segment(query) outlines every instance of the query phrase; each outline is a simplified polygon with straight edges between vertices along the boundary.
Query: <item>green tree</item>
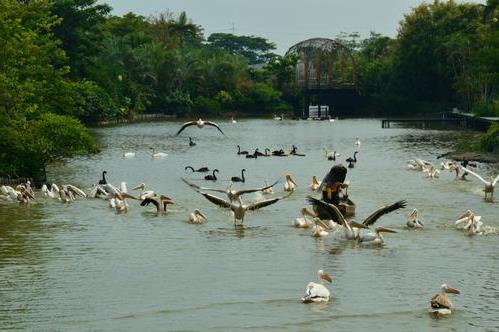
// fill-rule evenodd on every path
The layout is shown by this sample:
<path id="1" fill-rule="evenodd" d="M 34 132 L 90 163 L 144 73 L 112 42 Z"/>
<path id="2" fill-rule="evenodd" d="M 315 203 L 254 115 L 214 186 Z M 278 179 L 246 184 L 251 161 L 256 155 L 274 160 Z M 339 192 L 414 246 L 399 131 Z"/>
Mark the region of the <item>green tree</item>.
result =
<path id="1" fill-rule="evenodd" d="M 272 51 L 276 48 L 274 43 L 269 42 L 264 38 L 252 36 L 238 36 L 228 33 L 212 33 L 207 40 L 208 44 L 216 48 L 222 49 L 234 55 L 239 55 L 245 57 L 250 65 L 255 64 L 265 63 L 276 56 Z"/>

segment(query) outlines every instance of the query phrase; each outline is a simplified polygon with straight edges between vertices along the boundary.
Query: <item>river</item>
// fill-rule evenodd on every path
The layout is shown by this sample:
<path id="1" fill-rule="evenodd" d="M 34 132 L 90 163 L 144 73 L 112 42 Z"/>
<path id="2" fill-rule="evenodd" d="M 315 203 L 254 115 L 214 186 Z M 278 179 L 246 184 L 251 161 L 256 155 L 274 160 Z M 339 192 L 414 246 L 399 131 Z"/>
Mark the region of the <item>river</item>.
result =
<path id="1" fill-rule="evenodd" d="M 58 184 L 71 183 L 86 189 L 98 181 L 103 170 L 107 170 L 109 182 L 116 184 L 126 180 L 129 188 L 141 182 L 157 192 L 173 198 L 176 203 L 166 215 L 157 215 L 152 207 L 144 208 L 132 200 L 128 213 L 118 214 L 103 199 L 79 200 L 67 205 L 40 197 L 27 208 L 14 204 L 0 203 L 0 329 L 161 331 L 168 330 L 259 330 L 354 331 L 495 330 L 499 329 L 498 242 L 498 203 L 484 203 L 481 183 L 471 177 L 469 181 L 454 180 L 454 174 L 442 172 L 439 179 L 425 179 L 421 172 L 406 170 L 406 160 L 417 157 L 440 163 L 434 156 L 452 149 L 457 132 L 398 128 L 382 129 L 379 120 L 358 119 L 329 122 L 254 120 L 219 123 L 227 138 L 213 128 L 188 128 L 176 138 L 179 122 L 146 123 L 95 129 L 103 148 L 100 154 L 70 160 L 50 167 L 48 177 Z M 382 217 L 378 224 L 399 231 L 385 236 L 386 243 L 383 247 L 369 248 L 329 237 L 317 239 L 310 236 L 311 230 L 297 230 L 292 225 L 305 201 L 312 174 L 322 178 L 334 162 L 325 159 L 324 146 L 338 151 L 342 162 L 358 148 L 358 163 L 348 174 L 350 196 L 357 204 L 357 217 L 360 221 L 377 207 L 401 199 L 407 199 L 407 208 Z M 252 188 L 292 173 L 298 185 L 296 192 L 285 200 L 248 214 L 243 227 L 235 228 L 228 212 L 215 206 L 181 182 L 180 176 L 203 186 L 227 186 L 231 176 L 238 176 L 242 168 L 246 169 L 247 182 L 237 188 Z M 317 269 L 323 269 L 337 278 L 329 286 L 332 296 L 329 304 L 302 304 L 300 300 L 309 281 L 316 281 Z M 434 319 L 428 315 L 429 299 L 438 292 L 442 282 L 460 290 L 462 294 L 450 296 L 458 310 L 447 319 Z M 467 209 L 481 216 L 489 234 L 471 237 L 453 228 L 456 217 Z M 247 150 L 270 148 L 289 150 L 294 143 L 305 157 L 247 159 L 236 155 L 236 144 Z M 414 231 L 405 228 L 406 215 L 415 206 L 421 211 L 427 228 Z M 201 180 L 205 174 L 183 172 L 186 165 L 220 169 L 217 184 Z M 194 225 L 186 221 L 196 207 L 208 216 L 206 224 Z M 480 164 L 477 172 L 488 175 L 497 174 L 497 167 Z M 150 159 L 150 146 L 169 154 L 165 159 Z M 132 159 L 121 159 L 123 143 L 137 155 Z M 283 194 L 283 181 L 276 186 L 276 197 Z M 198 143 L 193 148 L 188 145 L 189 134 Z M 354 147 L 355 136 L 361 137 L 361 147 Z"/>

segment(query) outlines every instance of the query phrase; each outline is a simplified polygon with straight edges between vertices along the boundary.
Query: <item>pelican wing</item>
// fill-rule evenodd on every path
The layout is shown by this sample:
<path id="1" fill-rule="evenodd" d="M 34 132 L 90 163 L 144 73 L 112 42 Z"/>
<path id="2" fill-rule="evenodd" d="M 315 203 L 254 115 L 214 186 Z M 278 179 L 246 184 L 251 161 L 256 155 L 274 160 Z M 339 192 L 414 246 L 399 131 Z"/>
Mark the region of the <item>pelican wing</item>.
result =
<path id="1" fill-rule="evenodd" d="M 492 185 L 493 186 L 497 185 L 496 184 L 499 180 L 499 175 L 493 180 Z"/>
<path id="2" fill-rule="evenodd" d="M 176 134 L 177 137 L 183 130 L 189 126 L 194 125 L 198 122 L 195 121 L 192 121 L 184 123 L 177 133 Z"/>
<path id="3" fill-rule="evenodd" d="M 476 177 L 484 183 L 484 184 L 488 185 L 491 184 L 482 177 L 476 173 L 464 167 L 460 167 L 463 168 L 461 169 Z"/>
<path id="4" fill-rule="evenodd" d="M 248 189 L 237 191 L 236 194 L 238 196 L 245 194 L 250 193 L 267 190 L 267 189 L 271 188 L 276 185 L 279 181 L 279 179 L 272 184 L 264 187 L 252 189 Z"/>
<path id="5" fill-rule="evenodd" d="M 224 132 L 222 131 L 216 123 L 209 121 L 206 121 L 204 122 L 206 126 L 207 125 L 215 127 L 225 136 Z"/>
<path id="6" fill-rule="evenodd" d="M 208 200 L 213 203 L 221 207 L 232 209 L 234 207 L 232 204 L 225 200 L 220 198 L 213 195 L 207 194 L 208 193 L 198 192 L 202 195 Z"/>
<path id="7" fill-rule="evenodd" d="M 200 190 L 205 191 L 213 191 L 223 193 L 227 193 L 227 190 L 223 189 L 201 187 L 195 184 L 189 182 L 183 178 L 181 178 L 181 180 L 192 188 L 199 192 Z"/>
<path id="8" fill-rule="evenodd" d="M 141 203 L 140 205 L 142 206 L 146 206 L 152 203 L 153 204 L 159 209 L 160 208 L 160 204 L 157 199 L 153 198 L 145 198 Z"/>
<path id="9" fill-rule="evenodd" d="M 341 225 L 345 225 L 347 224 L 345 219 L 341 212 L 339 210 L 335 205 L 327 203 L 321 200 L 314 198 L 311 196 L 307 196 L 307 201 L 319 211 L 325 214 L 327 214 L 328 218 Z"/>
<path id="10" fill-rule="evenodd" d="M 373 224 L 382 216 L 398 209 L 404 208 L 406 206 L 406 202 L 405 200 L 401 200 L 392 204 L 383 206 L 379 208 L 373 212 L 364 220 L 363 224 L 367 226 L 369 226 Z"/>
<path id="11" fill-rule="evenodd" d="M 289 194 L 284 196 L 266 200 L 261 201 L 253 203 L 249 205 L 248 204 L 247 210 L 256 210 L 263 207 L 271 205 L 282 199 L 289 197 L 292 193 L 292 192 Z"/>

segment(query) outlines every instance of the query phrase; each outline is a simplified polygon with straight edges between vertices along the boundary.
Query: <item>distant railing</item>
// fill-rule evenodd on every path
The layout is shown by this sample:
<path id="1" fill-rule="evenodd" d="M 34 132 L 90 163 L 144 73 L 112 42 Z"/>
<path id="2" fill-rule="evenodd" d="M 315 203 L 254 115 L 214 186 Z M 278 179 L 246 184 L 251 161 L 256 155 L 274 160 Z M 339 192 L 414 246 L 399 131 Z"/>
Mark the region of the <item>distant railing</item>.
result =
<path id="1" fill-rule="evenodd" d="M 8 186 L 23 184 L 23 183 L 27 183 L 27 181 L 29 181 L 33 184 L 34 182 L 32 178 L 23 177 L 17 178 L 4 177 L 0 177 L 0 185 L 10 185 Z"/>
<path id="2" fill-rule="evenodd" d="M 176 115 L 159 113 L 154 113 L 156 114 L 139 114 L 129 118 L 116 119 L 97 122 L 97 126 L 102 126 L 128 123 L 146 121 L 151 121 L 159 119 L 169 119 L 176 118 Z"/>

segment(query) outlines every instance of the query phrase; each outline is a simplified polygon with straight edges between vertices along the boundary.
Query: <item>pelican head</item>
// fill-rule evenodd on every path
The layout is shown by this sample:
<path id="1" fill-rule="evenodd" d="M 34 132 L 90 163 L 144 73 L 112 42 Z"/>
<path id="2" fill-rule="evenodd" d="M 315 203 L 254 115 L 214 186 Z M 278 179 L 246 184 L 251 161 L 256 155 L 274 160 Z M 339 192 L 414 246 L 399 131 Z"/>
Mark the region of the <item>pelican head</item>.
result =
<path id="1" fill-rule="evenodd" d="M 318 269 L 318 274 L 319 280 L 327 280 L 325 281 L 332 282 L 334 279 L 334 277 L 320 269 L 319 271 Z"/>
<path id="2" fill-rule="evenodd" d="M 442 293 L 449 293 L 456 294 L 460 294 L 460 291 L 456 289 L 450 287 L 445 283 L 441 285 L 441 289 Z"/>
<path id="3" fill-rule="evenodd" d="M 207 218 L 200 210 L 196 209 L 194 212 L 195 214 L 199 216 L 205 220 L 207 220 Z"/>
<path id="4" fill-rule="evenodd" d="M 144 190 L 145 188 L 145 183 L 140 183 L 140 184 L 136 186 L 131 190 Z"/>

